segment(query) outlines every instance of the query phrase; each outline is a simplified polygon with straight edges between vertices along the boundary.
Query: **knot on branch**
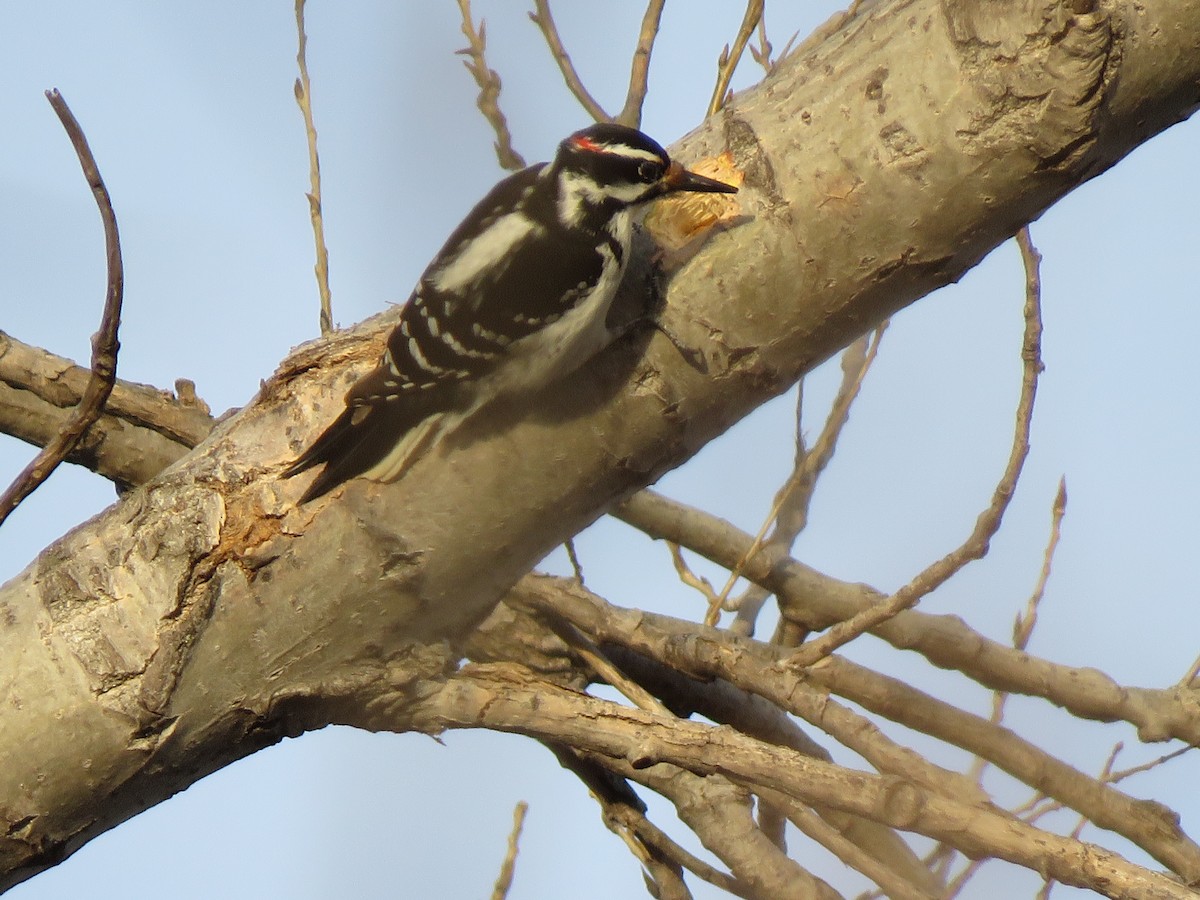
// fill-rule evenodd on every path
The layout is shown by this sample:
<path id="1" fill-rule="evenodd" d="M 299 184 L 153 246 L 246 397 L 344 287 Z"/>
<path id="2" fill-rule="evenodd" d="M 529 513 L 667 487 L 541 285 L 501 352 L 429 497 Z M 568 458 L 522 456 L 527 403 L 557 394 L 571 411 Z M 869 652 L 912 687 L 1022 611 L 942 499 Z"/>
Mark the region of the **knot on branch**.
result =
<path id="1" fill-rule="evenodd" d="M 1104 99 L 1106 86 L 1113 80 L 1114 37 L 1110 18 L 1101 3 L 1060 0 L 984 0 L 980 2 L 943 1 L 943 8 L 951 41 L 960 54 L 963 70 L 981 101 L 962 135 L 969 146 L 977 142 L 983 149 L 1003 145 L 1027 146 L 1046 167 L 1077 163 L 1094 141 L 1094 121 Z"/>

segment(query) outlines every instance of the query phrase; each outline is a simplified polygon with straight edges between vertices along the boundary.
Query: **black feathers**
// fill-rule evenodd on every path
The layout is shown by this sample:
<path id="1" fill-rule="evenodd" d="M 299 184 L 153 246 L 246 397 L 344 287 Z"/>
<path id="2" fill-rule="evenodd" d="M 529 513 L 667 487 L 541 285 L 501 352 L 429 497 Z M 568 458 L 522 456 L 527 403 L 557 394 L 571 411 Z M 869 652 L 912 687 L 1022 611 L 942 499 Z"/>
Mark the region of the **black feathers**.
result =
<path id="1" fill-rule="evenodd" d="M 672 191 L 731 191 L 735 188 L 687 172 L 671 161 L 660 146 L 639 131 L 605 123 L 585 129 L 563 140 L 553 163 L 536 165 L 500 181 L 469 213 L 428 266 L 404 308 L 377 367 L 357 382 L 346 395 L 347 408 L 283 474 L 285 478 L 325 465 L 300 500 L 306 502 L 359 475 L 387 482 L 398 478 L 419 455 L 437 443 L 447 431 L 497 397 L 529 395 L 569 373 L 601 351 L 614 337 L 604 324 L 630 251 L 632 207 Z"/>

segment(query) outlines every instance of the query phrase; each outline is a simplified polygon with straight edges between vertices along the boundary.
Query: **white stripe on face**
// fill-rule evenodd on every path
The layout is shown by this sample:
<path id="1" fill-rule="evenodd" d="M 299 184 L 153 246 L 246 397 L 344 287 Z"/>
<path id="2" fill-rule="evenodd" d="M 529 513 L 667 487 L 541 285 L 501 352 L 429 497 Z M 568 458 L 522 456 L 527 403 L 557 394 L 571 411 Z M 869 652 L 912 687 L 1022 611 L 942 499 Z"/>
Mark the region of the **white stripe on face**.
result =
<path id="1" fill-rule="evenodd" d="M 607 154 L 632 159 L 651 161 L 662 164 L 662 160 L 659 155 L 651 151 L 622 144 L 598 144 L 602 151 Z"/>
<path id="2" fill-rule="evenodd" d="M 439 292 L 452 293 L 460 292 L 476 280 L 484 272 L 495 266 L 511 254 L 514 247 L 530 235 L 544 230 L 527 216 L 519 213 L 510 213 L 498 218 L 474 239 L 470 239 L 458 249 L 450 259 L 429 276 L 429 281 Z"/>
<path id="3" fill-rule="evenodd" d="M 616 199 L 629 204 L 636 202 L 649 190 L 649 185 L 637 183 L 610 184 L 602 186 L 586 175 L 579 175 L 564 171 L 560 176 L 560 194 L 558 204 L 559 219 L 565 226 L 570 227 L 578 224 L 588 205 L 595 206 L 608 199 Z"/>

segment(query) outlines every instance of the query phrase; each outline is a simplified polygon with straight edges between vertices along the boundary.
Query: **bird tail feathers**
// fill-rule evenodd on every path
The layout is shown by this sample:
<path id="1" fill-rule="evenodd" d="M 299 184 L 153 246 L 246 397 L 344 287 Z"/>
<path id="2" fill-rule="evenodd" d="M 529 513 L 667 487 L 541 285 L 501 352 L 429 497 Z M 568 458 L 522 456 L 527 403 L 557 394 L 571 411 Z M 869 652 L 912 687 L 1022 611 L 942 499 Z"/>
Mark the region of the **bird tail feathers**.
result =
<path id="1" fill-rule="evenodd" d="M 321 464 L 325 467 L 308 487 L 298 502 L 303 504 L 328 492 L 351 478 L 363 476 L 382 481 L 394 481 L 402 475 L 421 452 L 428 448 L 440 433 L 441 415 L 433 415 L 411 422 L 412 413 L 389 405 L 348 407 L 317 439 L 312 445 L 283 471 L 281 477 L 289 478 Z M 396 442 L 397 433 L 404 436 Z"/>

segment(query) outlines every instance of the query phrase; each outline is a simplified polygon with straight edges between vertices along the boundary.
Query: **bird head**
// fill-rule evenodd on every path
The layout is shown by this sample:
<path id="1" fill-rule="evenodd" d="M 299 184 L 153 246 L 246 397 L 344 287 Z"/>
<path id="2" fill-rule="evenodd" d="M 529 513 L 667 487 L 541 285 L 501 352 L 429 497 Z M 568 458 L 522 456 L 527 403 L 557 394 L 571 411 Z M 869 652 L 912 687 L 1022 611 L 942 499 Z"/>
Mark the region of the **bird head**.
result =
<path id="1" fill-rule="evenodd" d="M 553 167 L 559 178 L 563 191 L 572 201 L 593 208 L 601 208 L 611 213 L 676 192 L 705 192 L 736 193 L 736 187 L 689 171 L 677 162 L 673 162 L 659 144 L 638 130 L 617 124 L 601 123 L 576 132 L 560 143 Z"/>

